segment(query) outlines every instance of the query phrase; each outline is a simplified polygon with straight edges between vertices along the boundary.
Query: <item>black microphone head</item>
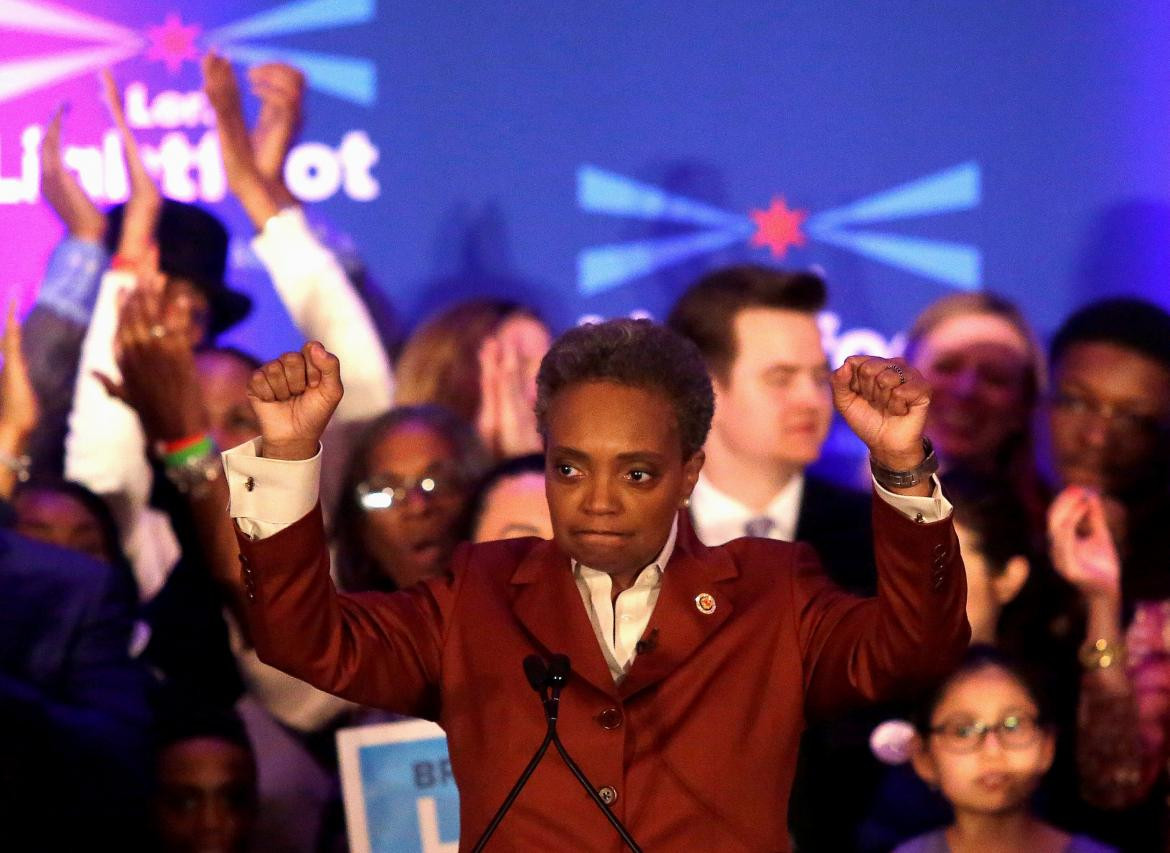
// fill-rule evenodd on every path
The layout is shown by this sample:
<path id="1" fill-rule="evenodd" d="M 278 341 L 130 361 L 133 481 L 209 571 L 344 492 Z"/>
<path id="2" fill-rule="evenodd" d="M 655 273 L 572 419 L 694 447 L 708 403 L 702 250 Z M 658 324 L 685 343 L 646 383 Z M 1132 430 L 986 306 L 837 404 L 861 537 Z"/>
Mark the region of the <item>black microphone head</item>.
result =
<path id="1" fill-rule="evenodd" d="M 570 662 L 568 656 L 561 654 L 555 654 L 550 657 L 548 668 L 548 680 L 551 686 L 555 689 L 563 688 L 568 681 L 571 670 Z"/>
<path id="2" fill-rule="evenodd" d="M 536 692 L 542 692 L 548 684 L 549 678 L 549 668 L 545 661 L 538 655 L 534 654 L 526 657 L 523 662 L 523 668 L 529 684 Z"/>

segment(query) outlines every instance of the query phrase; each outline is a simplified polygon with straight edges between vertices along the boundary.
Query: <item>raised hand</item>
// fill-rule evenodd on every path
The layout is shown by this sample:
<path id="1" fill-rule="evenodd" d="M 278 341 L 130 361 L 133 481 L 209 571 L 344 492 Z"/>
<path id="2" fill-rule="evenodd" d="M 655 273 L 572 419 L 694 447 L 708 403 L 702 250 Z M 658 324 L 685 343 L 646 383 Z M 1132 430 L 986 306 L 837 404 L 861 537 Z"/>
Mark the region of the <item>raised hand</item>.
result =
<path id="1" fill-rule="evenodd" d="M 486 338 L 479 352 L 481 401 L 477 422 L 477 430 L 486 447 L 498 458 L 503 459 L 539 452 L 542 447 L 529 387 L 532 383 L 516 345 L 507 338 L 493 335 Z"/>
<path id="2" fill-rule="evenodd" d="M 3 366 L 0 370 L 0 449 L 12 456 L 20 456 L 25 443 L 38 423 L 40 409 L 30 377 L 22 348 L 21 328 L 16 316 L 16 301 L 12 300 L 8 308 L 3 337 L 0 346 L 3 352 Z"/>
<path id="3" fill-rule="evenodd" d="M 162 206 L 162 197 L 155 182 L 146 169 L 138 144 L 125 117 L 121 95 L 109 69 L 104 69 L 100 75 L 108 109 L 118 131 L 122 144 L 130 182 L 130 195 L 123 213 L 121 234 L 117 254 L 136 265 L 140 275 L 150 274 L 157 265 L 156 230 Z"/>
<path id="4" fill-rule="evenodd" d="M 121 376 L 121 383 L 98 371 L 94 374 L 108 392 L 136 411 L 149 441 L 175 441 L 208 431 L 209 418 L 200 390 L 193 348 L 198 336 L 190 298 L 184 294 L 170 300 L 162 299 L 163 277 L 156 276 L 125 295 L 120 308 L 118 325 L 115 335 L 115 349 Z"/>
<path id="5" fill-rule="evenodd" d="M 1093 491 L 1075 486 L 1070 486 L 1061 492 L 1053 502 L 1048 512 L 1048 529 L 1050 544 L 1050 555 L 1056 570 L 1088 599 L 1100 598 L 1114 600 L 1120 597 L 1120 559 L 1108 525 L 1105 506 L 1101 497 Z"/>
<path id="6" fill-rule="evenodd" d="M 866 444 L 874 461 L 887 468 L 897 471 L 912 469 L 923 461 L 922 436 L 932 391 L 925 379 L 902 359 L 885 359 L 867 356 L 850 356 L 832 375 L 832 388 L 835 406 L 852 431 Z"/>
<path id="7" fill-rule="evenodd" d="M 41 193 L 63 223 L 70 234 L 82 240 L 98 244 L 103 240 L 107 227 L 106 218 L 84 191 L 74 175 L 64 163 L 61 147 L 61 133 L 65 107 L 61 106 L 57 110 L 47 128 L 41 144 L 40 159 Z"/>
<path id="8" fill-rule="evenodd" d="M 255 370 L 249 383 L 248 396 L 261 428 L 261 453 L 264 457 L 291 460 L 312 458 L 317 452 L 320 438 L 343 395 L 339 361 L 318 342 L 314 341 L 305 344 L 301 351 L 287 353 Z"/>
<path id="9" fill-rule="evenodd" d="M 302 125 L 305 77 L 299 69 L 284 63 L 272 62 L 250 68 L 247 74 L 252 93 L 259 98 L 261 105 L 258 118 L 252 132 L 252 145 L 256 167 L 261 175 L 276 194 L 281 205 L 293 205 L 296 200 L 287 189 L 283 176 L 284 161 Z"/>
<path id="10" fill-rule="evenodd" d="M 209 52 L 201 62 L 205 93 L 216 116 L 217 131 L 227 182 L 232 192 L 239 200 L 256 228 L 261 229 L 266 221 L 280 209 L 272 190 L 257 166 L 243 113 L 242 103 L 238 83 L 230 63 L 225 57 Z"/>

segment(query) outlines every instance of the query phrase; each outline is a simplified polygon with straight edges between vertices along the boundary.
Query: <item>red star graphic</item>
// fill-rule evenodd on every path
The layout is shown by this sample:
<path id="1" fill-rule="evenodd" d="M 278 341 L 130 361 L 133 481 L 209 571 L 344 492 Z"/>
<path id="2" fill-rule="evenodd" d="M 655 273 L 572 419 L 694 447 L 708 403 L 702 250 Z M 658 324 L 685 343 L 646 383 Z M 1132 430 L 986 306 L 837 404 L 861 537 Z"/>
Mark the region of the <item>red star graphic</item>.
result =
<path id="1" fill-rule="evenodd" d="M 758 228 L 750 240 L 753 246 L 768 246 L 776 258 L 783 258 L 790 246 L 804 246 L 807 241 L 801 230 L 801 225 L 808 215 L 806 210 L 790 210 L 787 206 L 785 198 L 773 198 L 770 207 L 766 210 L 751 210 L 750 216 Z"/>
<path id="2" fill-rule="evenodd" d="M 177 73 L 186 60 L 197 61 L 199 57 L 196 40 L 202 30 L 199 24 L 183 25 L 178 14 L 173 12 L 167 15 L 162 25 L 147 27 L 146 36 L 151 43 L 145 58 L 163 61 L 169 73 Z"/>

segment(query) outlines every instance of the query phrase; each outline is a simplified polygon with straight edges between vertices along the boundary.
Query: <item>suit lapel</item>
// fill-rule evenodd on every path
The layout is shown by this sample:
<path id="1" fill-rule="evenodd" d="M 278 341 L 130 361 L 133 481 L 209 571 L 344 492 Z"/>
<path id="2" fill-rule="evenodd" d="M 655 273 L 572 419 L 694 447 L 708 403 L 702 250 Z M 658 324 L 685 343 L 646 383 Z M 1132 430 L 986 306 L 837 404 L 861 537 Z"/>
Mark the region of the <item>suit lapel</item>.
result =
<path id="1" fill-rule="evenodd" d="M 565 653 L 570 659 L 573 675 L 612 695 L 616 695 L 616 687 L 572 574 L 570 559 L 551 542 L 545 542 L 534 547 L 516 569 L 511 580 L 514 589 L 513 612 L 546 654 Z"/>
<path id="2" fill-rule="evenodd" d="M 655 684 L 681 666 L 731 615 L 733 607 L 724 582 L 737 576 L 738 571 L 730 557 L 722 549 L 707 549 L 699 541 L 687 516 L 680 518 L 678 543 L 663 575 L 662 589 L 643 638 L 649 647 L 638 655 L 620 686 L 620 694 L 623 700 Z M 704 612 L 709 602 L 705 601 L 700 609 L 698 598 L 707 595 L 715 607 L 709 612 Z"/>

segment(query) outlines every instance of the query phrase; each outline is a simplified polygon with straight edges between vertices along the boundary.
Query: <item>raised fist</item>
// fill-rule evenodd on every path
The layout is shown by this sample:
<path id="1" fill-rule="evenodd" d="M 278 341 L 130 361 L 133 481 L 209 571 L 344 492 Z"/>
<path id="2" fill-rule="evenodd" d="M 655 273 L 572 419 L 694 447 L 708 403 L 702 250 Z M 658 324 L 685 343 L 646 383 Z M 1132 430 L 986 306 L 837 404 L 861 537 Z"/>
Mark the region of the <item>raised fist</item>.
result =
<path id="1" fill-rule="evenodd" d="M 263 457 L 292 460 L 308 459 L 316 455 L 320 438 L 343 395 L 339 360 L 327 351 L 321 343 L 314 341 L 306 344 L 300 352 L 290 352 L 264 365 L 253 373 L 248 389 L 250 402 L 260 424 L 262 441 L 260 452 Z"/>
<path id="2" fill-rule="evenodd" d="M 918 465 L 923 459 L 922 436 L 931 396 L 930 386 L 922 376 L 902 358 L 888 359 L 866 356 L 851 356 L 832 374 L 832 387 L 835 406 L 849 427 L 867 446 L 874 461 L 893 470 L 908 470 Z"/>

